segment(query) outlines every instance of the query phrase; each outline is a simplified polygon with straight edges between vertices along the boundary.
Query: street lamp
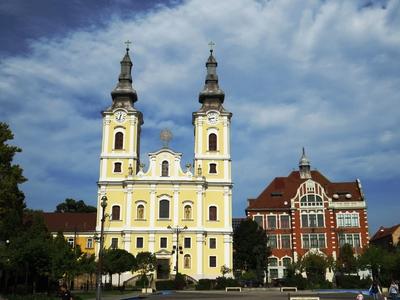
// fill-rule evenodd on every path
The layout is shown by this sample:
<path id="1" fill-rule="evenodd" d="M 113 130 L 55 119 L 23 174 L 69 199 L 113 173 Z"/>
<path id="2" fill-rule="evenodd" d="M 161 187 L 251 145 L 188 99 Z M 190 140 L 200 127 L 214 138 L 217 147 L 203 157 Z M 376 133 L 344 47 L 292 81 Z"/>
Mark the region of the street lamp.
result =
<path id="1" fill-rule="evenodd" d="M 107 206 L 107 198 L 105 195 L 101 198 L 102 216 L 101 221 L 100 242 L 98 255 L 98 259 L 97 280 L 96 300 L 101 300 L 101 285 L 102 279 L 102 259 L 104 244 L 104 231 L 105 213 L 105 209 Z"/>
<path id="2" fill-rule="evenodd" d="M 178 261 L 179 253 L 183 254 L 182 250 L 179 246 L 179 234 L 183 231 L 187 229 L 187 226 L 181 227 L 177 226 L 175 227 L 171 227 L 170 224 L 167 228 L 171 230 L 172 232 L 176 234 L 176 246 L 173 246 L 173 250 L 172 253 L 173 255 L 175 250 L 176 258 L 175 266 L 176 274 L 178 274 Z"/>

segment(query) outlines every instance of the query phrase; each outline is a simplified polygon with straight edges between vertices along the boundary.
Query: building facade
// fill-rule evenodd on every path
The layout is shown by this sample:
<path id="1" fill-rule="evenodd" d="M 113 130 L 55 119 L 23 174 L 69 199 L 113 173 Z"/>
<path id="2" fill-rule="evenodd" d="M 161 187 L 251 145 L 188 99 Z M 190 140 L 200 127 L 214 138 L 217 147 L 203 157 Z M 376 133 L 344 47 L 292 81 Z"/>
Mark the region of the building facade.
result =
<path id="1" fill-rule="evenodd" d="M 207 72 L 204 89 L 199 94 L 200 109 L 192 114 L 194 130 L 194 157 L 193 164 L 189 164 L 182 168 L 181 163 L 182 154 L 174 151 L 167 146 L 170 132 L 164 131 L 161 135 L 166 144 L 163 148 L 148 154 L 148 168 L 140 162 L 140 152 L 141 128 L 144 122 L 142 113 L 135 107 L 138 97 L 132 85 L 132 64 L 128 48 L 121 64 L 121 71 L 116 88 L 111 92 L 112 100 L 111 106 L 103 111 L 103 133 L 98 186 L 98 210 L 96 231 L 100 232 L 101 218 L 101 199 L 105 194 L 108 200 L 106 209 L 105 234 L 105 248 L 119 248 L 124 249 L 136 255 L 140 252 L 149 251 L 157 256 L 157 267 L 156 278 L 163 279 L 176 272 L 176 264 L 179 272 L 190 276 L 195 279 L 219 277 L 221 266 L 232 267 L 232 190 L 230 144 L 230 127 L 232 114 L 223 107 L 225 94 L 219 87 L 216 70 L 217 64 L 212 49 L 206 63 Z M 122 279 L 126 280 L 133 275 L 126 273 Z"/>
<path id="2" fill-rule="evenodd" d="M 247 216 L 255 220 L 260 226 L 266 230 L 269 245 L 272 250 L 272 254 L 269 258 L 268 267 L 268 279 L 284 278 L 288 264 L 298 261 L 302 256 L 316 252 L 337 259 L 341 246 L 347 243 L 353 246 L 355 254 L 359 254 L 369 241 L 366 204 L 361 185 L 360 180 L 352 182 L 331 182 L 319 171 L 311 170 L 309 161 L 304 150 L 299 163 L 299 171 L 293 171 L 286 177 L 276 177 L 257 198 L 248 200 L 248 206 L 246 210 Z M 334 274 L 328 273 L 327 279 L 331 278 Z"/>
<path id="3" fill-rule="evenodd" d="M 388 249 L 392 249 L 398 246 L 400 241 L 400 224 L 398 224 L 391 227 L 385 227 L 381 226 L 378 230 L 372 237 L 370 241 L 371 244 L 380 247 Z"/>

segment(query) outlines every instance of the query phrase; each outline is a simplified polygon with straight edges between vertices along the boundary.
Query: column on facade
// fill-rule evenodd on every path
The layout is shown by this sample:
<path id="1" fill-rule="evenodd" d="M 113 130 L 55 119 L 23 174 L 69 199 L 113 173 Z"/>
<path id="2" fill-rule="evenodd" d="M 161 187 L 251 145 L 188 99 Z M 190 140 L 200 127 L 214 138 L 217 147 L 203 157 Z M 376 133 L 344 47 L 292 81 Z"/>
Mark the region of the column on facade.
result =
<path id="1" fill-rule="evenodd" d="M 174 185 L 173 190 L 174 188 L 173 197 L 173 225 L 176 226 L 179 224 L 179 185 Z"/>
<path id="2" fill-rule="evenodd" d="M 203 263 L 204 259 L 203 254 L 203 250 L 205 239 L 205 238 L 203 233 L 197 233 L 196 237 L 197 251 L 197 273 L 198 279 L 204 278 L 203 277 Z"/>

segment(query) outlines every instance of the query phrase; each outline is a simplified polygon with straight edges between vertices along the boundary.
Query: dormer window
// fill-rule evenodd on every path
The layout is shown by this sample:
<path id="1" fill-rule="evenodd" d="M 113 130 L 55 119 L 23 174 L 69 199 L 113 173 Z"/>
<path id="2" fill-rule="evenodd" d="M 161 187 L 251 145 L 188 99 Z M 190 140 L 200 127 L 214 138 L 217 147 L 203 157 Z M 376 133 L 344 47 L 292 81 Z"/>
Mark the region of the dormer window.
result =
<path id="1" fill-rule="evenodd" d="M 169 175 L 169 165 L 168 161 L 163 161 L 162 164 L 161 176 L 164 177 L 168 177 Z"/>

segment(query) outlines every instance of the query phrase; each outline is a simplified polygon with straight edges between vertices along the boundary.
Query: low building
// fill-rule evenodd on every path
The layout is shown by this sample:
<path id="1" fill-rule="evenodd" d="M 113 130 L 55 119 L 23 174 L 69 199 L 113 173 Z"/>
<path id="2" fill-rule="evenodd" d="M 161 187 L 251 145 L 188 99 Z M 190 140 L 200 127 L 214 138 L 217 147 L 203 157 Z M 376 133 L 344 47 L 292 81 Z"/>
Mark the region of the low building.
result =
<path id="1" fill-rule="evenodd" d="M 268 274 L 269 280 L 284 277 L 286 272 L 286 266 L 292 262 L 296 262 L 303 256 L 311 252 L 322 253 L 327 256 L 331 256 L 336 259 L 342 246 L 347 243 L 353 246 L 355 254 L 359 254 L 369 241 L 366 204 L 361 185 L 358 179 L 353 182 L 332 182 L 317 170 L 311 170 L 310 163 L 303 150 L 299 165 L 299 171 L 293 171 L 286 177 L 276 177 L 257 198 L 248 200 L 248 206 L 246 210 L 247 216 L 252 218 L 267 232 L 269 245 L 272 249 L 272 254 L 269 258 Z M 328 274 L 328 279 L 334 274 Z"/>
<path id="2" fill-rule="evenodd" d="M 96 226 L 96 213 L 51 213 L 47 212 L 43 214 L 44 221 L 50 233 L 55 237 L 60 231 L 72 247 L 79 245 L 82 251 L 88 254 L 95 254 L 95 244 L 94 237 Z"/>
<path id="3" fill-rule="evenodd" d="M 400 237 L 400 224 L 398 224 L 391 227 L 386 228 L 382 226 L 379 229 L 373 236 L 370 241 L 370 243 L 376 246 L 385 248 L 390 249 L 399 245 Z"/>

